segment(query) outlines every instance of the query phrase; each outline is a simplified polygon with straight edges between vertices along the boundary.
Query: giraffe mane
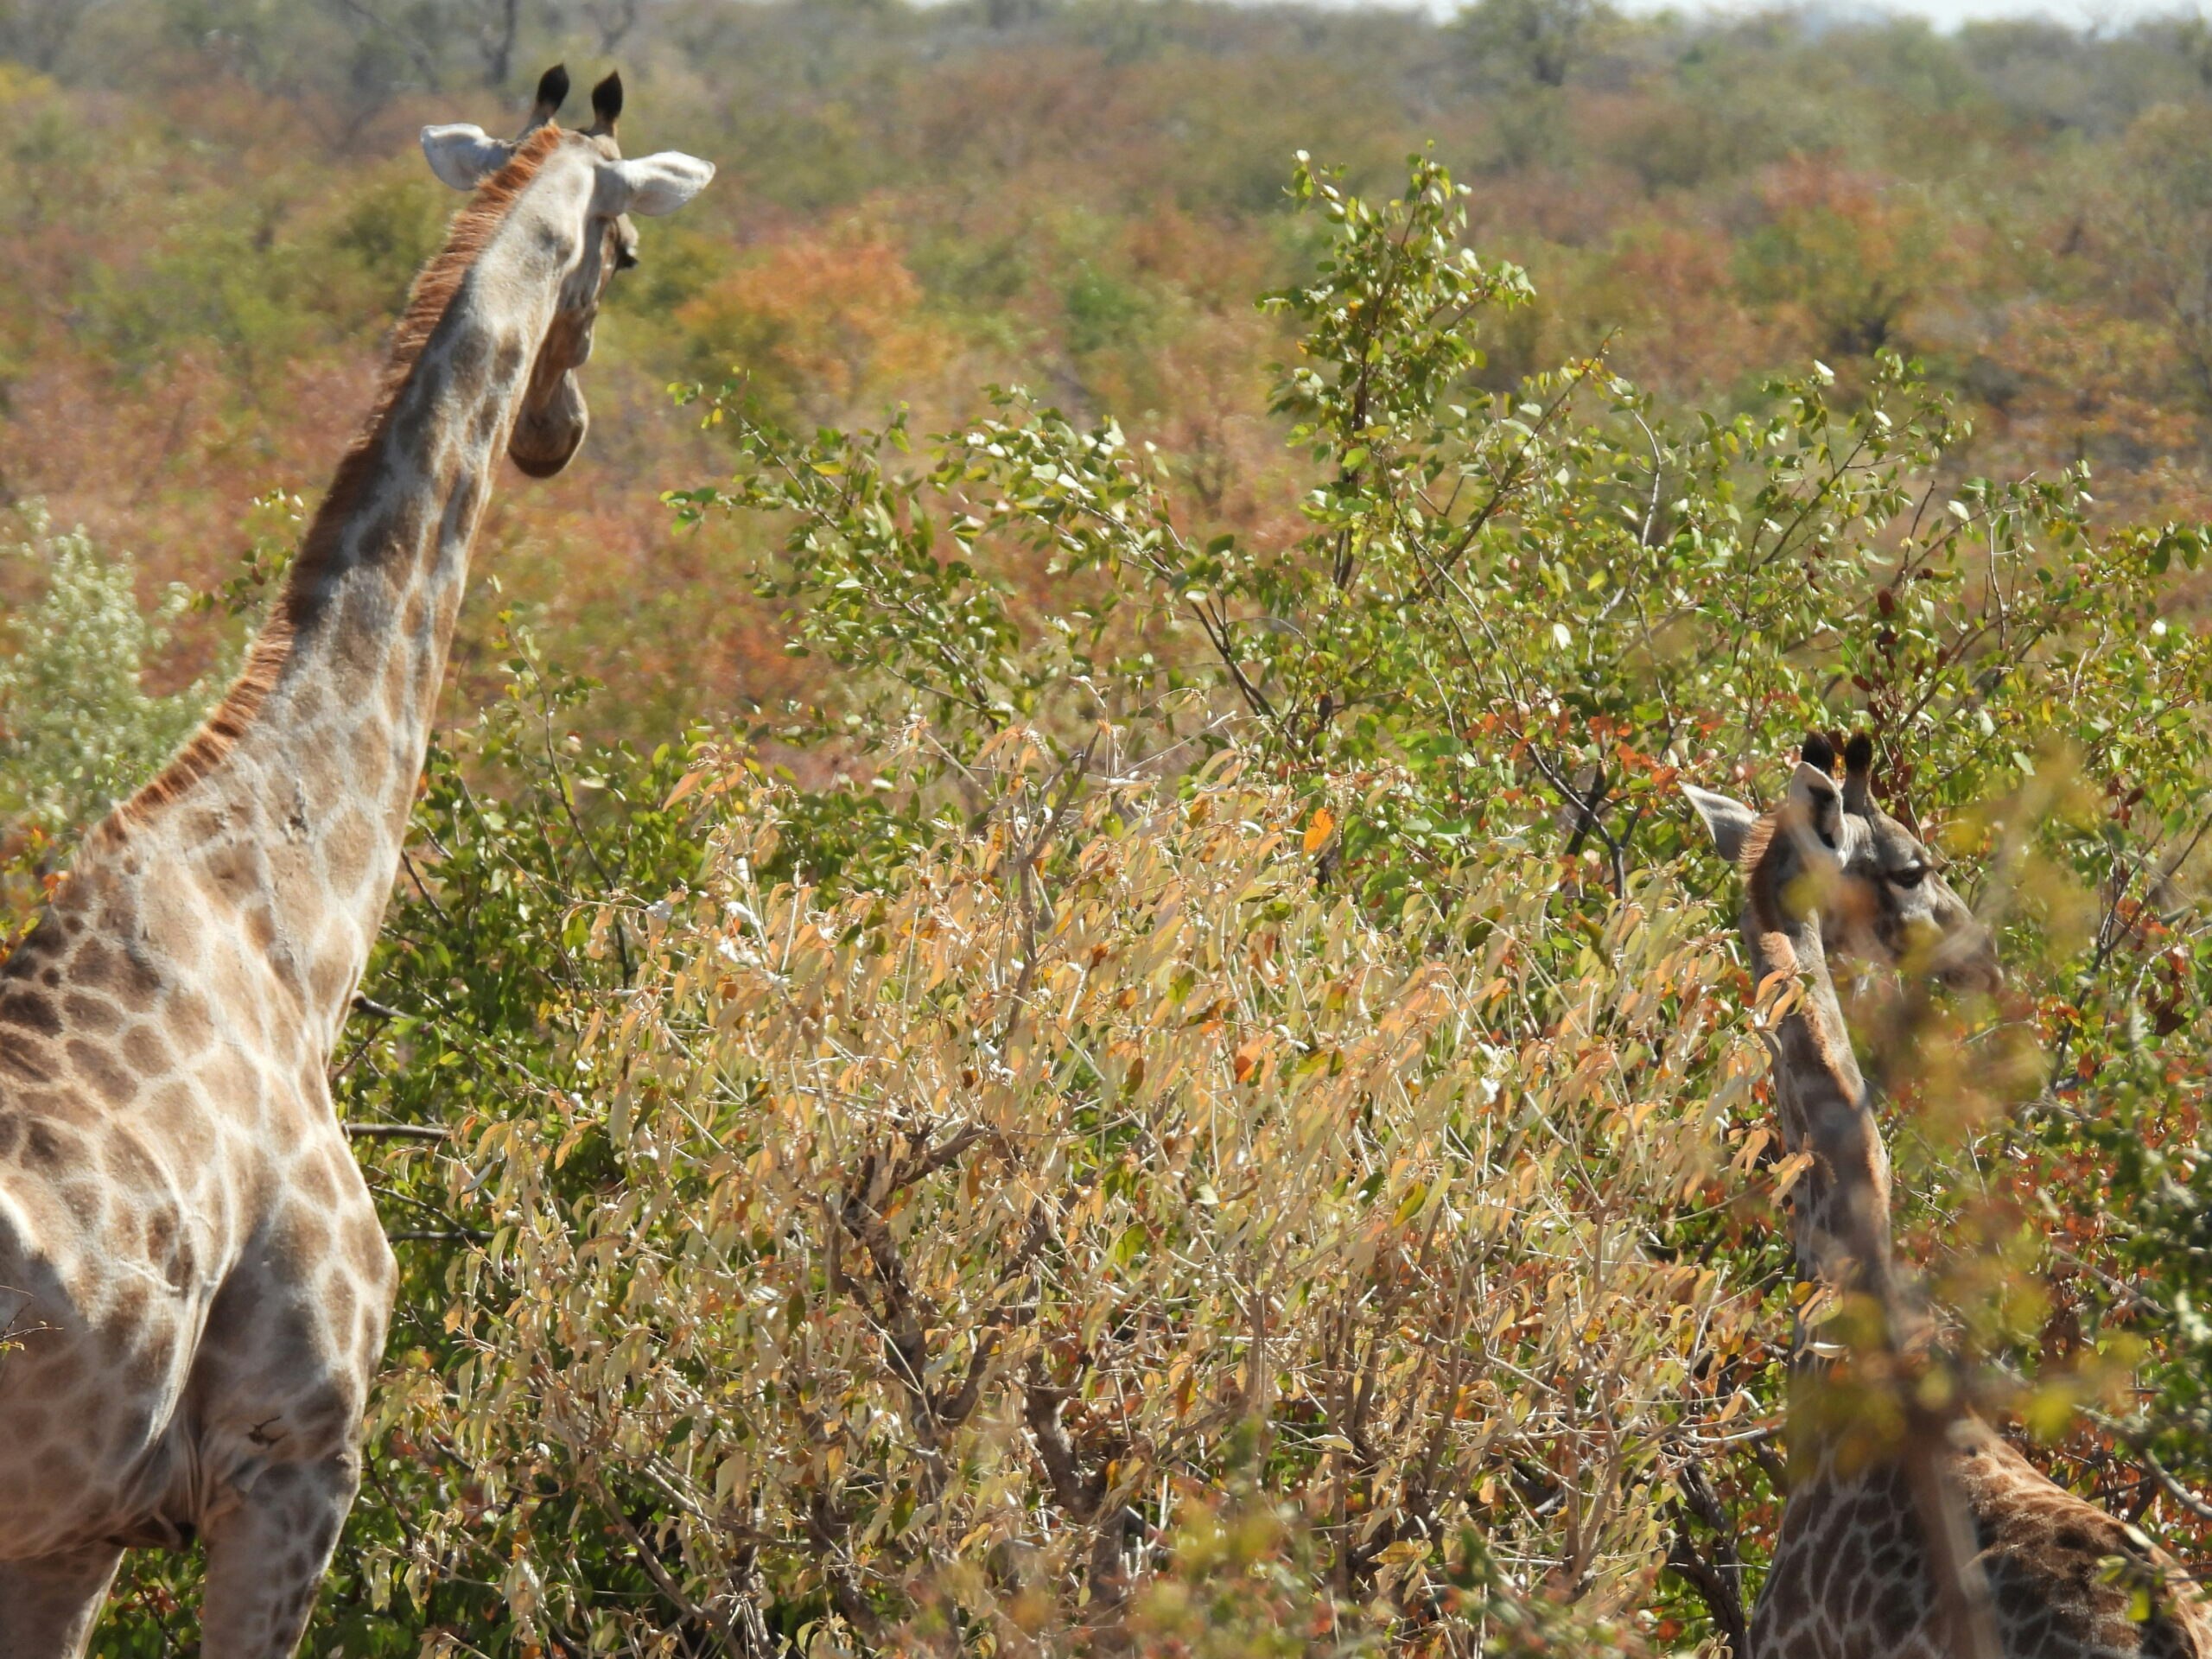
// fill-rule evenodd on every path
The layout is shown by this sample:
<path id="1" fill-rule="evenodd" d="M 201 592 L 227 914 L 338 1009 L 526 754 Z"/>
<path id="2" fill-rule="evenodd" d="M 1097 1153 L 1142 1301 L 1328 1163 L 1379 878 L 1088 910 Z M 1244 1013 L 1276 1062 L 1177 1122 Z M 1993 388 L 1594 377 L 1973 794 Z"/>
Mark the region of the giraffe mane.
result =
<path id="1" fill-rule="evenodd" d="M 444 247 L 417 275 L 406 306 L 395 327 L 378 397 L 353 445 L 348 450 L 302 553 L 303 563 L 332 503 L 338 502 L 340 487 L 359 483 L 359 469 L 390 409 L 472 267 L 505 221 L 510 209 L 566 135 L 550 123 L 522 140 L 507 162 L 483 181 L 452 219 Z"/>
<path id="2" fill-rule="evenodd" d="M 419 272 L 392 334 L 375 400 L 343 456 L 307 531 L 277 603 L 249 650 L 245 664 L 220 702 L 157 774 L 113 810 L 94 835 L 106 840 L 122 836 L 152 810 L 179 798 L 213 770 L 251 723 L 289 662 L 300 626 L 307 620 L 313 578 L 334 563 L 392 407 L 475 262 L 564 135 L 550 123 L 519 143 L 508 162 L 480 184 L 454 217 L 442 250 Z"/>
<path id="3" fill-rule="evenodd" d="M 1745 880 L 1747 906 L 1763 933 L 1778 932 L 1783 925 L 1783 910 L 1777 887 L 1777 837 L 1781 827 L 1782 807 L 1778 805 L 1760 816 L 1748 833 L 1737 861 Z"/>
<path id="4" fill-rule="evenodd" d="M 1747 834 L 1737 860 L 1738 868 L 1748 875 L 1758 868 L 1766 857 L 1779 824 L 1779 809 L 1762 813 Z"/>
<path id="5" fill-rule="evenodd" d="M 1806 962 L 1789 938 L 1777 879 L 1780 861 L 1772 856 L 1783 811 L 1780 805 L 1761 816 L 1747 836 L 1738 863 L 1745 874 L 1748 907 L 1772 969 L 1797 974 L 1817 965 L 1826 976 L 1826 964 Z M 1807 1021 L 1819 1065 L 1843 1088 L 1844 1070 L 1838 1048 L 1839 1034 L 1817 1018 Z"/>

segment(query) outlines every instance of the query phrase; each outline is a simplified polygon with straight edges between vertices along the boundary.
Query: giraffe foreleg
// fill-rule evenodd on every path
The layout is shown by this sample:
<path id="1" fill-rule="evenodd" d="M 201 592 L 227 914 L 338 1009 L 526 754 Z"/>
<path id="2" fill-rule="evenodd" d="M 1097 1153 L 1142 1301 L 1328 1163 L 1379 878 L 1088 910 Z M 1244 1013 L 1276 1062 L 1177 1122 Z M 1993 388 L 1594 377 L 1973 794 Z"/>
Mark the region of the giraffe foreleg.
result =
<path id="1" fill-rule="evenodd" d="M 349 1450 L 315 1461 L 273 1463 L 260 1472 L 238 1502 L 207 1523 L 207 1579 L 203 1601 L 203 1653 L 207 1659 L 289 1659 L 300 1639 L 360 1479 L 359 1456 Z"/>
<path id="2" fill-rule="evenodd" d="M 102 1543 L 30 1560 L 0 1562 L 0 1656 L 6 1659 L 79 1659 L 122 1556 L 120 1546 Z"/>

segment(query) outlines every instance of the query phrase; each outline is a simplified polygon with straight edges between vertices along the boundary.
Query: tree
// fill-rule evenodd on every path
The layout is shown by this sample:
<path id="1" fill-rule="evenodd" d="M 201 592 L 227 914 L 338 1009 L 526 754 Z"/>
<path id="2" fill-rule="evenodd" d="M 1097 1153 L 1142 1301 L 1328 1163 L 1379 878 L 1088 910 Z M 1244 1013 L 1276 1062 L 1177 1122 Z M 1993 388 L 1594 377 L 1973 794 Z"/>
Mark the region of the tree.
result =
<path id="1" fill-rule="evenodd" d="M 2109 238 L 2121 273 L 2162 323 L 2193 398 L 2203 411 L 2212 414 L 2212 110 L 2169 105 L 2148 111 L 2130 130 L 2122 150 L 2120 170 L 2107 210 Z"/>
<path id="2" fill-rule="evenodd" d="M 1560 87 L 1582 54 L 1590 31 L 1612 15 L 1602 0 L 1477 0 L 1457 20 L 1463 50 L 1484 70 L 1525 79 L 1546 87 Z"/>
<path id="3" fill-rule="evenodd" d="M 1925 203 L 1911 187 L 1852 172 L 1831 160 L 1800 159 L 1775 168 L 1764 190 L 1766 222 L 1740 243 L 1737 259 L 1746 296 L 1769 308 L 1793 309 L 1803 317 L 1819 351 L 1839 357 L 1862 357 L 1897 345 L 1900 321 L 1940 270 L 1942 251 Z"/>
<path id="4" fill-rule="evenodd" d="M 51 73 L 58 67 L 84 22 L 103 0 L 0 0 L 0 57 L 12 57 L 42 73 Z"/>

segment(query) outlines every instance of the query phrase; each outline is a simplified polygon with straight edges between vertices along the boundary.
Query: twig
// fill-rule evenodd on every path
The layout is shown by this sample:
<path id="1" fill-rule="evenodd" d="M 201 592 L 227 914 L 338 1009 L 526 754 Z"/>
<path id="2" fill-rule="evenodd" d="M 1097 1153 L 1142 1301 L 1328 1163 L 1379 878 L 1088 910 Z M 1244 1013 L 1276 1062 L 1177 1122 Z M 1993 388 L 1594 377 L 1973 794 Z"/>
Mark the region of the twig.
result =
<path id="1" fill-rule="evenodd" d="M 666 1599 L 721 1652 L 743 1653 L 745 1644 L 734 1639 L 734 1632 L 716 1629 L 719 1622 L 683 1592 L 638 1526 L 618 1503 L 607 1501 L 601 1505 L 629 1541 L 638 1562 Z"/>
<path id="2" fill-rule="evenodd" d="M 1670 1506 L 1675 1524 L 1666 1564 L 1698 1592 L 1733 1659 L 1751 1659 L 1749 1629 L 1742 1599 L 1742 1564 L 1729 1516 L 1700 1463 L 1691 1459 L 1677 1471 L 1676 1484 L 1681 1497 Z M 1714 1533 L 1715 1541 L 1711 1560 L 1697 1549 L 1686 1523 L 1687 1514 L 1693 1514 Z"/>

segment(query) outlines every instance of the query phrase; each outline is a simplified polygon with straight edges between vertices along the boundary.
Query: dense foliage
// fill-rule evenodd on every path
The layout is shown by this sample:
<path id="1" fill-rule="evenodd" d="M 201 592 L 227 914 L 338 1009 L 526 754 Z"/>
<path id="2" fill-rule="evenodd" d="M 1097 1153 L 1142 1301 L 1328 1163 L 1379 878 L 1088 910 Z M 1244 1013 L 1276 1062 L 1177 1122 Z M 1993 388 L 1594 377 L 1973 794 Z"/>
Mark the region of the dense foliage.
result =
<path id="1" fill-rule="evenodd" d="M 1798 1309 L 1777 1217 L 1795 1168 L 1775 1153 L 1732 880 L 1704 851 L 1673 791 L 1686 777 L 1750 797 L 1810 726 L 1874 734 L 1888 802 L 1955 864 L 2001 931 L 2012 987 L 1997 1006 L 1938 1009 L 1911 1055 L 1877 1051 L 1900 1179 L 1900 1240 L 1928 1270 L 1964 1375 L 2056 1475 L 2158 1533 L 2192 1564 L 2212 1556 L 2203 830 L 2212 823 L 2196 414 L 2173 366 L 2194 291 L 2018 325 L 2055 352 L 2104 330 L 2145 453 L 2107 509 L 2083 357 L 2045 374 L 1908 357 L 1949 208 L 1783 158 L 1760 176 L 1770 205 L 1726 277 L 1805 367 L 1762 382 L 1575 320 L 1607 290 L 1540 234 L 1570 296 L 1470 238 L 1515 168 L 1573 200 L 1593 66 L 1675 42 L 1582 9 L 1488 5 L 1448 37 L 1486 105 L 1497 192 L 1416 154 L 1401 191 L 1300 162 L 1287 219 L 1157 212 L 1116 240 L 1084 211 L 1040 213 L 1024 247 L 946 218 L 804 213 L 851 206 L 833 147 L 752 190 L 795 216 L 735 270 L 710 232 L 658 246 L 633 325 L 635 375 L 721 376 L 712 340 L 740 340 L 747 374 L 679 402 L 601 413 L 607 468 L 490 527 L 483 557 L 503 591 L 480 608 L 472 695 L 493 689 L 432 757 L 408 865 L 338 1067 L 338 1097 L 406 1270 L 367 1481 L 310 1638 L 313 1651 L 396 1655 L 1692 1651 L 1749 1600 L 1779 1510 L 1781 1354 Z M 149 688 L 161 629 L 226 647 L 280 557 L 265 539 L 222 601 L 127 603 L 132 569 L 92 538 L 28 530 L 47 570 L 14 569 L 0 788 L 20 912 L 102 793 L 158 751 L 199 694 Z M 623 698 L 550 668 L 537 640 L 607 638 L 543 599 L 623 508 L 588 503 L 646 469 L 671 510 L 669 581 L 632 621 L 750 600 L 761 705 L 641 746 L 713 696 L 688 621 L 609 671 Z M 841 11 L 836 78 L 909 61 L 883 41 L 954 30 L 947 62 L 1076 50 L 1112 70 L 1288 28 L 1172 7 Z M 270 334 L 271 363 L 334 349 L 301 308 L 327 303 L 347 269 L 402 272 L 435 232 L 410 185 L 323 205 L 311 269 L 297 247 L 217 263 L 303 334 Z M 1973 99 L 2025 97 L 1994 35 L 1857 36 L 1836 108 L 1893 99 L 1997 119 Z M 2044 42 L 2074 67 L 2086 143 L 2173 159 L 2202 92 L 2124 44 Z M 153 1656 L 185 1645 L 191 1566 L 135 1560 L 100 1651 Z M 1692 83 L 1788 58 L 1777 27 L 1699 37 L 1667 73 Z M 88 167 L 60 112 L 92 94 L 16 82 L 53 141 L 43 167 Z M 1049 346 L 945 320 L 957 290 L 1009 332 L 1050 291 Z M 1022 365 L 1033 388 L 932 395 L 930 377 Z M 1664 213 L 1751 138 L 1646 182 Z M 850 406 L 915 385 L 912 411 L 871 427 Z M 1410 22 L 1380 23 L 1348 63 L 1371 66 Z M 798 34 L 792 12 L 761 8 L 729 27 Z M 54 347 L 17 385 L 70 384 Z M 2145 194 L 2136 207 L 2188 219 L 2193 197 Z"/>
<path id="2" fill-rule="evenodd" d="M 1142 0 L 987 0 L 931 6 L 847 0 L 12 0 L 0 22 L 0 499 L 35 498 L 162 580 L 205 588 L 226 578 L 249 504 L 271 489 L 319 490 L 365 399 L 378 340 L 452 202 L 415 150 L 422 121 L 514 122 L 542 66 L 621 63 L 633 92 L 625 139 L 710 156 L 721 178 L 683 218 L 645 227 L 643 265 L 614 289 L 594 363 L 594 436 L 570 476 L 498 498 L 486 548 L 505 594 L 472 612 L 457 662 L 455 716 L 497 692 L 496 611 L 515 608 L 560 661 L 591 664 L 616 690 L 587 717 L 593 734 L 655 744 L 693 718 L 816 697 L 820 683 L 745 587 L 763 536 L 749 520 L 672 540 L 654 497 L 709 474 L 717 447 L 668 410 L 665 385 L 747 374 L 746 406 L 783 424 L 876 424 L 894 399 L 929 433 L 987 414 L 978 387 L 1020 383 L 1082 424 L 1116 415 L 1134 443 L 1156 443 L 1191 536 L 1287 537 L 1306 469 L 1280 446 L 1262 365 L 1291 348 L 1295 315 L 1253 312 L 1251 296 L 1300 280 L 1314 249 L 1311 224 L 1285 216 L 1281 182 L 1296 149 L 1346 164 L 1351 187 L 1385 194 L 1423 143 L 1471 185 L 1471 240 L 1529 270 L 1535 296 L 1485 336 L 1477 385 L 1510 393 L 1527 373 L 1597 351 L 1667 408 L 1762 414 L 1764 376 L 1818 358 L 1855 389 L 1880 347 L 1917 359 L 1975 426 L 1951 458 L 1958 472 L 2015 477 L 2089 463 L 2104 523 L 2206 517 L 2204 378 L 2212 47 L 2202 29 L 2167 21 L 2081 35 L 2037 23 L 1981 24 L 1945 36 L 1911 23 L 1621 18 L 1580 0 L 1493 0 L 1459 18 Z M 181 630 L 165 688 L 216 660 L 213 630 Z"/>

